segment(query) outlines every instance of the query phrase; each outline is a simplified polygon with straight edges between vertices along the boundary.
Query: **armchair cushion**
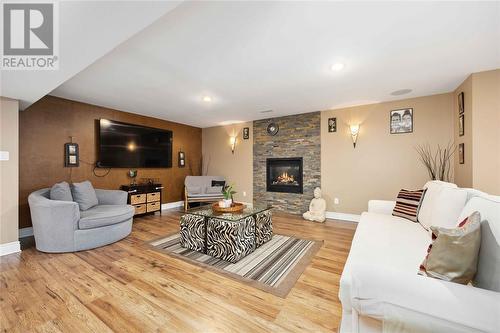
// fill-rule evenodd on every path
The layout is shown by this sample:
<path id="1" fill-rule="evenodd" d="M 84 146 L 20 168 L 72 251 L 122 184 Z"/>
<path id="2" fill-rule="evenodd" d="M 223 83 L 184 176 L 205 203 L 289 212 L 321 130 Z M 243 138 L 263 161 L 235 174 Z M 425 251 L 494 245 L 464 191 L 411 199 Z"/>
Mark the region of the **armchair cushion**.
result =
<path id="1" fill-rule="evenodd" d="M 196 194 L 201 194 L 202 190 L 200 186 L 188 186 L 190 187 L 186 187 L 187 192 L 188 196 Z"/>
<path id="2" fill-rule="evenodd" d="M 219 196 L 222 192 L 222 186 L 211 186 L 206 189 L 206 193 L 209 194 L 219 194 Z"/>
<path id="3" fill-rule="evenodd" d="M 83 211 L 80 214 L 79 229 L 91 229 L 105 226 L 123 222 L 133 217 L 134 213 L 134 208 L 129 205 L 98 205 Z"/>
<path id="4" fill-rule="evenodd" d="M 79 183 L 72 183 L 72 193 L 74 201 L 78 203 L 81 211 L 84 211 L 88 209 L 97 205 L 98 201 L 96 193 L 90 181 L 86 181 Z"/>
<path id="5" fill-rule="evenodd" d="M 64 182 L 56 183 L 50 190 L 50 199 L 52 200 L 65 201 L 73 201 L 73 198 L 69 184 L 67 182 L 63 181 Z"/>

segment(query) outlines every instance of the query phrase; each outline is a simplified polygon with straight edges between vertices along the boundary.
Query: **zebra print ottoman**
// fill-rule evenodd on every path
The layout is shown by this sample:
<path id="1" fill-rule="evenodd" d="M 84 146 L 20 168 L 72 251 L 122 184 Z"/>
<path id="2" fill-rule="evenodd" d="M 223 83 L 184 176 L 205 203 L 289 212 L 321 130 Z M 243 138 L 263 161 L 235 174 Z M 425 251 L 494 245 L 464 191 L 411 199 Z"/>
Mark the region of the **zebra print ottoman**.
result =
<path id="1" fill-rule="evenodd" d="M 272 218 L 272 214 L 271 210 L 267 210 L 262 212 L 255 215 L 256 231 L 255 229 L 256 247 L 258 247 L 272 239 L 273 233 Z"/>
<path id="2" fill-rule="evenodd" d="M 251 253 L 255 250 L 255 220 L 251 215 L 245 218 L 237 221 L 231 221 L 209 217 L 207 225 L 207 250 L 206 254 L 229 262 L 234 263 Z"/>
<path id="3" fill-rule="evenodd" d="M 185 248 L 196 251 L 205 253 L 206 245 L 205 237 L 206 233 L 206 228 L 205 217 L 203 216 L 188 214 L 181 216 L 180 225 L 180 245 Z"/>
<path id="4" fill-rule="evenodd" d="M 272 239 L 273 234 L 271 206 L 254 206 L 251 208 L 246 208 L 242 213 L 238 213 L 226 215 L 214 214 L 210 207 L 203 207 L 191 210 L 181 217 L 180 224 L 180 245 L 185 248 L 203 253 L 216 258 L 233 263 L 235 263 L 252 252 L 258 247 Z"/>

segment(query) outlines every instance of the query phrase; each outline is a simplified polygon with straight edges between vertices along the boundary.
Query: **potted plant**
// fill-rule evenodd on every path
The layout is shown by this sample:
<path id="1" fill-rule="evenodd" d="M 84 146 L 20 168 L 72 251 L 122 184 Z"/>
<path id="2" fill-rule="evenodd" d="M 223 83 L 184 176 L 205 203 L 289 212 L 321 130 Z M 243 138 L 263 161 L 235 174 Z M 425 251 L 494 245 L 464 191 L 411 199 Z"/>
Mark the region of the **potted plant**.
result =
<path id="1" fill-rule="evenodd" d="M 233 190 L 233 186 L 231 185 L 226 185 L 223 190 L 223 198 L 224 196 L 223 203 L 223 208 L 230 208 L 233 201 L 233 194 L 237 193 L 237 192 Z M 220 202 L 219 205 L 220 207 Z"/>

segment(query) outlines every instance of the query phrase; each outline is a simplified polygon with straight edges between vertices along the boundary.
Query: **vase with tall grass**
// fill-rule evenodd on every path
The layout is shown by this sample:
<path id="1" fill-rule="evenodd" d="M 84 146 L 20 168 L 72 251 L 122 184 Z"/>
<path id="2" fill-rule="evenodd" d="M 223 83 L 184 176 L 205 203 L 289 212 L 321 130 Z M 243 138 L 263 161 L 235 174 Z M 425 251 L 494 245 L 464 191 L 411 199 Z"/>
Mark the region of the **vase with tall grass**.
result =
<path id="1" fill-rule="evenodd" d="M 452 158 L 456 150 L 456 145 L 453 143 L 449 143 L 443 147 L 438 144 L 434 151 L 429 144 L 417 145 L 415 148 L 423 165 L 426 167 L 428 173 L 431 180 L 439 180 L 449 182 L 451 179 L 451 168 Z"/>

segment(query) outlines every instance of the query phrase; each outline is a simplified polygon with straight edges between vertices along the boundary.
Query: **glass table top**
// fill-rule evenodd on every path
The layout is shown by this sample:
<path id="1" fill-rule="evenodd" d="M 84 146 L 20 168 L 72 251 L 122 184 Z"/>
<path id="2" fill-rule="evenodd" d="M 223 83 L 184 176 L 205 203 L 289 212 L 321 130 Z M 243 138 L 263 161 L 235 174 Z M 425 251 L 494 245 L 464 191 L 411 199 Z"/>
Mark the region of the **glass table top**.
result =
<path id="1" fill-rule="evenodd" d="M 192 208 L 186 211 L 187 214 L 199 215 L 200 216 L 213 217 L 226 220 L 235 221 L 240 220 L 252 215 L 274 208 L 270 205 L 262 205 L 256 204 L 258 205 L 244 205 L 246 206 L 242 211 L 235 213 L 222 213 L 213 211 L 211 205 L 206 205 L 198 207 Z"/>

